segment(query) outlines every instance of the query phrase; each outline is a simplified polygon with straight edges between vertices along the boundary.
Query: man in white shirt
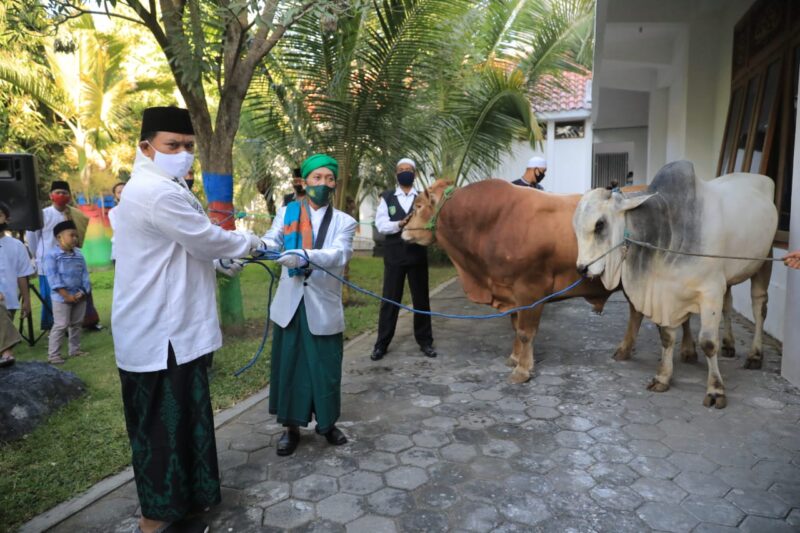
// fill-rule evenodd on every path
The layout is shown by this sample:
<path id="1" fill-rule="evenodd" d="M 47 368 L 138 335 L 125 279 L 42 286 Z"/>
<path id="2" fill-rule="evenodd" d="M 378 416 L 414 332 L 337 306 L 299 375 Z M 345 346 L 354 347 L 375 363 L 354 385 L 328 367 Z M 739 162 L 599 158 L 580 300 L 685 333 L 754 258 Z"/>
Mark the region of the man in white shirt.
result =
<path id="1" fill-rule="evenodd" d="M 68 220 L 70 216 L 69 203 L 71 199 L 70 185 L 65 181 L 55 180 L 51 184 L 50 198 L 53 204 L 43 209 L 43 227 L 39 230 L 26 232 L 25 239 L 36 263 L 39 280 L 39 290 L 43 303 L 41 314 L 41 330 L 50 330 L 53 323 L 52 309 L 50 303 L 50 288 L 44 272 L 44 259 L 49 251 L 58 246 L 53 234 L 53 229 L 58 223 Z"/>
<path id="2" fill-rule="evenodd" d="M 540 183 L 545 177 L 547 169 L 547 163 L 545 159 L 539 156 L 534 156 L 529 159 L 526 166 L 526 170 L 522 177 L 512 182 L 512 184 L 520 186 L 534 188 L 538 190 L 545 190 Z"/>
<path id="3" fill-rule="evenodd" d="M 158 531 L 175 521 L 182 530 L 205 531 L 206 525 L 184 519 L 190 512 L 220 503 L 220 485 L 206 362 L 208 355 L 221 347 L 222 340 L 217 313 L 214 259 L 244 257 L 263 245 L 255 235 L 226 231 L 211 223 L 196 197 L 189 191 L 183 178 L 193 163 L 194 135 L 188 111 L 173 107 L 147 108 L 143 116 L 142 131 L 131 178 L 124 187 L 120 204 L 114 208 L 115 253 L 116 263 L 112 310 L 112 322 L 116 361 L 119 368 L 126 424 L 133 454 L 132 461 L 142 512 L 139 526 L 143 533 Z"/>
<path id="4" fill-rule="evenodd" d="M 397 187 L 382 194 L 375 218 L 375 223 L 379 232 L 386 236 L 384 248 L 384 270 L 383 297 L 397 302 L 401 301 L 406 277 L 409 283 L 414 310 L 430 311 L 427 248 L 419 245 L 407 243 L 401 239 L 401 233 L 410 216 L 417 193 L 413 185 L 416 174 L 416 166 L 414 161 L 404 157 L 396 165 Z M 394 335 L 398 316 L 399 308 L 394 305 L 383 302 L 380 309 L 377 340 L 370 358 L 375 361 L 383 358 Z M 413 318 L 415 339 L 426 357 L 437 357 L 433 345 L 432 329 L 430 316 L 415 313 Z"/>
<path id="5" fill-rule="evenodd" d="M 0 367 L 13 364 L 14 360 L 12 348 L 22 339 L 13 326 L 13 320 L 16 310 L 21 309 L 23 318 L 31 313 L 28 277 L 35 272 L 24 244 L 6 233 L 10 216 L 10 208 L 4 203 L 0 201 L 0 316 L 0 361 Z"/>

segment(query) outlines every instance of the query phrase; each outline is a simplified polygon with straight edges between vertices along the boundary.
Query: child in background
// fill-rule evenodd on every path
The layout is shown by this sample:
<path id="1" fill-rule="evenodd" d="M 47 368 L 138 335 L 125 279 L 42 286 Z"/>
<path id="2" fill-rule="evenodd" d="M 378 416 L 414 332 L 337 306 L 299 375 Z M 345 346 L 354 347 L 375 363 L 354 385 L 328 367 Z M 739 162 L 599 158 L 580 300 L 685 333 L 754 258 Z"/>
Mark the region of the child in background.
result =
<path id="1" fill-rule="evenodd" d="M 51 289 L 51 297 L 54 319 L 54 323 L 50 333 L 48 359 L 51 364 L 63 364 L 64 360 L 61 356 L 61 346 L 64 336 L 68 333 L 68 355 L 74 357 L 87 354 L 80 350 L 80 336 L 82 323 L 86 309 L 86 298 L 91 289 L 88 268 L 84 258 L 77 248 L 78 238 L 77 230 L 74 222 L 67 220 L 57 224 L 52 231 L 59 245 L 46 254 L 44 267 Z"/>
<path id="2" fill-rule="evenodd" d="M 17 310 L 20 309 L 23 318 L 29 315 L 31 310 L 29 292 L 28 277 L 35 272 L 26 248 L 22 242 L 6 234 L 10 219 L 10 207 L 6 204 L 0 201 L 0 367 L 8 366 L 14 363 L 13 347 L 22 340 L 12 321 Z"/>

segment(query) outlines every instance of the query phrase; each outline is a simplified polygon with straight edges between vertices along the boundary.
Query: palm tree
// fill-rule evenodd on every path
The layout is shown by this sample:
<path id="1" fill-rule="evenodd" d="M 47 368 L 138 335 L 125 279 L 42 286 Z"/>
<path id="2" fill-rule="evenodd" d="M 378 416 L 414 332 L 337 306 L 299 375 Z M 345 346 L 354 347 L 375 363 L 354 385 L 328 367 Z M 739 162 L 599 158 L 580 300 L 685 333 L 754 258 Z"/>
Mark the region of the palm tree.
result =
<path id="1" fill-rule="evenodd" d="M 290 32 L 265 66 L 246 108 L 253 124 L 252 135 L 263 140 L 266 153 L 288 170 L 314 149 L 329 148 L 341 162 L 337 208 L 343 208 L 348 196 L 356 199 L 386 184 L 398 155 L 411 155 L 438 175 L 460 180 L 484 179 L 516 138 L 535 143 L 542 138 L 529 101 L 541 88 L 539 82 L 565 70 L 580 70 L 590 53 L 594 0 L 485 0 L 481 3 L 432 0 L 397 0 L 372 3 L 340 21 L 336 32 L 329 32 L 318 19 L 306 18 Z"/>
<path id="2" fill-rule="evenodd" d="M 278 154 L 295 164 L 314 151 L 328 148 L 339 161 L 340 168 L 338 184 L 337 207 L 344 210 L 348 198 L 356 199 L 363 174 L 381 175 L 401 153 L 419 152 L 432 138 L 420 130 L 409 135 L 402 120 L 410 111 L 416 84 L 434 69 L 429 65 L 430 51 L 446 45 L 452 28 L 468 11 L 472 3 L 464 0 L 387 0 L 373 3 L 339 19 L 336 31 L 329 31 L 321 20 L 311 17 L 302 20 L 285 37 L 255 84 L 248 107 L 257 131 Z"/>
<path id="3" fill-rule="evenodd" d="M 130 129 L 129 119 L 131 96 L 138 92 L 155 89 L 164 90 L 172 87 L 171 83 L 152 81 L 134 83 L 127 78 L 123 62 L 129 49 L 128 44 L 121 37 L 96 31 L 90 16 L 83 16 L 73 22 L 69 29 L 71 52 L 57 52 L 51 39 L 45 52 L 46 66 L 16 56 L 0 51 L 0 79 L 35 98 L 54 113 L 71 133 L 66 153 L 77 172 L 81 189 L 86 195 L 108 186 L 124 162 L 114 154 L 113 148 Z M 125 152 L 126 160 L 132 154 Z"/>

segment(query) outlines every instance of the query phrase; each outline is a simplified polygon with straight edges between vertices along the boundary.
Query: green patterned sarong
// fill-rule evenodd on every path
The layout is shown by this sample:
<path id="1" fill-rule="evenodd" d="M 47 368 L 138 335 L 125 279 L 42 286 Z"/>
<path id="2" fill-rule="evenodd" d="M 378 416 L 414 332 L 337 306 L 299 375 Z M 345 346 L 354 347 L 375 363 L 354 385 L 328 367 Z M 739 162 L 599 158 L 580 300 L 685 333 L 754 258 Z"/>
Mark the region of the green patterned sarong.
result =
<path id="1" fill-rule="evenodd" d="M 331 335 L 313 335 L 309 330 L 304 303 L 302 300 L 294 316 L 285 329 L 275 325 L 272 348 L 269 406 L 269 413 L 277 415 L 278 422 L 287 425 L 307 426 L 314 413 L 317 423 L 317 432 L 323 434 L 330 430 L 340 416 L 341 400 L 340 388 L 342 371 L 343 341 L 342 333 Z"/>
<path id="2" fill-rule="evenodd" d="M 139 373 L 119 370 L 127 430 L 131 446 L 135 480 L 143 516 L 155 520 L 171 522 L 181 519 L 191 512 L 220 503 L 221 497 L 214 428 L 207 373 L 207 355 L 182 365 L 176 365 L 174 354 L 170 345 L 167 370 Z"/>

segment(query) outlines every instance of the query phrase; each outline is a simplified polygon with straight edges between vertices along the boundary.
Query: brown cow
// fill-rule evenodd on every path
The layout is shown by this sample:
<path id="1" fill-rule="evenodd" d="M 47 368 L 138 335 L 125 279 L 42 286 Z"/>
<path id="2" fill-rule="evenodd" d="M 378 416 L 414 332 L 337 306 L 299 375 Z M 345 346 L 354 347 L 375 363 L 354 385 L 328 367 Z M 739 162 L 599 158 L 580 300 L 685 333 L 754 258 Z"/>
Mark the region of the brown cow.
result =
<path id="1" fill-rule="evenodd" d="M 580 277 L 576 270 L 577 242 L 572 227 L 572 217 L 582 195 L 558 195 L 513 185 L 503 180 L 493 179 L 479 182 L 457 190 L 440 205 L 449 182 L 439 180 L 416 197 L 413 214 L 402 233 L 403 239 L 423 245 L 430 245 L 435 241 L 443 248 L 455 265 L 467 296 L 473 302 L 487 304 L 501 311 L 526 305 L 567 287 Z M 513 350 L 506 364 L 515 368 L 508 380 L 512 383 L 521 383 L 529 380 L 534 367 L 533 342 L 537 332 L 543 306 L 511 314 L 512 325 L 516 333 Z M 581 285 L 553 301 L 583 296 L 599 313 L 611 293 L 597 280 L 586 280 Z M 643 316 L 632 308 L 625 337 L 615 353 L 615 359 L 622 360 L 629 358 Z M 685 361 L 696 360 L 696 351 L 687 320 L 685 327 L 681 354 Z M 435 231 L 425 228 L 435 215 Z"/>

